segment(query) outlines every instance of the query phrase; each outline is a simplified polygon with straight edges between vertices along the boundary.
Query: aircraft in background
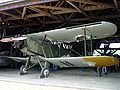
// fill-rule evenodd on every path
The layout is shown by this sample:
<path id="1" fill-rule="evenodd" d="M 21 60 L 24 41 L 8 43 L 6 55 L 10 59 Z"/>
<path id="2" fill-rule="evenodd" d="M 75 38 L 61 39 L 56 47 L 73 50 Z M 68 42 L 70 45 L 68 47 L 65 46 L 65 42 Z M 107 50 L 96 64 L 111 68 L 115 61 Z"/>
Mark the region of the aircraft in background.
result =
<path id="1" fill-rule="evenodd" d="M 40 77 L 43 78 L 48 77 L 50 72 L 49 67 L 48 67 L 50 62 L 51 63 L 60 67 L 97 67 L 97 72 L 100 77 L 102 74 L 102 67 L 107 67 L 117 65 L 119 64 L 119 60 L 118 59 L 111 56 L 92 56 L 87 56 L 87 52 L 86 45 L 87 40 L 90 40 L 91 44 L 90 42 L 91 48 L 90 46 L 91 51 L 91 55 L 92 55 L 93 50 L 92 47 L 92 40 L 94 39 L 98 39 L 105 38 L 111 36 L 116 33 L 117 29 L 116 25 L 112 23 L 101 21 L 103 22 L 99 22 L 81 25 L 70 27 L 52 30 L 50 31 L 39 32 L 39 33 L 28 34 L 27 37 L 21 38 L 23 37 L 18 37 L 21 39 L 16 38 L 4 39 L 1 40 L 1 42 L 8 42 L 15 41 L 24 40 L 24 44 L 25 43 L 22 48 L 21 51 L 29 56 L 30 57 L 25 58 L 17 57 L 8 57 L 17 60 L 26 61 L 26 64 L 21 67 L 20 70 L 20 74 L 25 75 L 23 74 L 27 74 L 29 69 L 37 64 L 39 64 L 41 68 L 41 72 Z M 82 56 L 76 57 L 72 55 L 72 53 L 67 51 L 66 48 L 70 50 L 72 46 L 67 45 L 66 43 L 76 42 L 77 40 L 77 42 L 84 41 L 84 56 Z"/>

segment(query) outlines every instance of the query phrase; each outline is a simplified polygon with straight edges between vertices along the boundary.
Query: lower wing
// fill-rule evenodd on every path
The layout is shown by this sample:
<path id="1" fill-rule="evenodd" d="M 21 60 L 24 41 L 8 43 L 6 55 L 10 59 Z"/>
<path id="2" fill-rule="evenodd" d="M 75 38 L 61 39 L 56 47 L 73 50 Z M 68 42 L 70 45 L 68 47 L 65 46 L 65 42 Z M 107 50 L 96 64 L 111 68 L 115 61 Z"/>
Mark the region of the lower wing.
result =
<path id="1" fill-rule="evenodd" d="M 43 58 L 42 56 L 42 59 L 54 64 L 59 66 L 62 67 L 94 67 L 96 63 L 95 62 L 87 61 L 84 60 L 83 57 L 67 57 L 53 58 Z"/>

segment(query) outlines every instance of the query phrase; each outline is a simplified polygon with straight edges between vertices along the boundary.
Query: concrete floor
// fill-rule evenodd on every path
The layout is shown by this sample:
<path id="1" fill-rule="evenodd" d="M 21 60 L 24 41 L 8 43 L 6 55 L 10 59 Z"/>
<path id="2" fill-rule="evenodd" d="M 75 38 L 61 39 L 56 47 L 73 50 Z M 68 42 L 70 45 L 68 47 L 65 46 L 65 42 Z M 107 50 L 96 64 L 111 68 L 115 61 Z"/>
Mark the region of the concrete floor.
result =
<path id="1" fill-rule="evenodd" d="M 52 71 L 49 77 L 49 78 L 44 79 L 40 79 L 39 76 L 39 72 L 37 71 L 30 71 L 28 75 L 24 75 L 20 76 L 19 74 L 19 70 L 15 69 L 0 69 L 0 90 L 34 90 L 120 90 L 120 72 L 116 73 L 111 73 L 106 76 L 102 77 L 98 77 L 96 73 L 90 70 L 81 71 L 81 70 L 73 68 L 69 69 L 63 69 L 56 71 Z"/>

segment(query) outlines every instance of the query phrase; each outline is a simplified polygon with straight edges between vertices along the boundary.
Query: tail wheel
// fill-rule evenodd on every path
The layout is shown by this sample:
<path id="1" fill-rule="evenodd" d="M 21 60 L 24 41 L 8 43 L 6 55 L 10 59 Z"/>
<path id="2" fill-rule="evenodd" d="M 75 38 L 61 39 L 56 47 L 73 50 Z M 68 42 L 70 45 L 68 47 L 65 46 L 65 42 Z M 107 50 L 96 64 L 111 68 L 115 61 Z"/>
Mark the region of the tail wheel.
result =
<path id="1" fill-rule="evenodd" d="M 41 71 L 40 78 L 47 78 L 49 76 L 50 72 L 48 68 L 43 68 Z"/>
<path id="2" fill-rule="evenodd" d="M 20 75 L 24 75 L 28 73 L 28 72 L 25 67 L 25 65 L 22 65 L 20 69 Z"/>

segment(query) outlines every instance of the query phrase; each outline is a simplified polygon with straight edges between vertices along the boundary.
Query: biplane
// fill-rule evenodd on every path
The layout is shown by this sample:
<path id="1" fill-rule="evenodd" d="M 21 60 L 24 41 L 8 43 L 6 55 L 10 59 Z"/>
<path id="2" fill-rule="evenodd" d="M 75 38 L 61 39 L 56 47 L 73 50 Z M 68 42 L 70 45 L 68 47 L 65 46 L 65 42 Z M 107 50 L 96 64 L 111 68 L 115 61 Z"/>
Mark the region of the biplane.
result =
<path id="1" fill-rule="evenodd" d="M 109 37 L 116 33 L 117 29 L 116 25 L 112 23 L 103 21 L 100 22 L 92 23 L 75 26 L 64 28 L 47 31 L 36 33 L 31 34 L 27 34 L 27 36 L 23 38 L 19 38 L 21 39 L 20 40 L 24 40 L 25 46 L 24 44 L 21 50 L 22 52 L 28 54 L 26 55 L 30 56 L 24 59 L 23 57 L 22 61 L 26 61 L 26 64 L 21 67 L 20 70 L 20 74 L 22 75 L 27 74 L 29 69 L 37 64 L 39 64 L 41 68 L 41 70 L 40 77 L 43 78 L 48 77 L 50 72 L 49 67 L 49 63 L 51 63 L 60 67 L 97 67 L 97 71 L 99 76 L 102 76 L 102 67 L 107 67 L 117 65 L 119 64 L 119 60 L 117 58 L 110 56 L 87 56 L 87 52 L 86 45 L 87 40 L 90 40 L 91 42 L 91 53 L 93 52 L 92 47 L 92 40 L 95 39 L 100 39 L 104 38 Z M 70 48 L 70 46 L 64 44 L 67 43 L 75 42 L 79 42 L 83 41 L 84 43 L 84 56 L 77 56 L 79 57 L 72 56 L 72 58 L 70 54 L 67 54 L 67 52 L 64 48 L 60 48 L 63 47 Z M 6 38 L 8 39 L 2 39 L 1 42 L 6 42 L 19 40 L 19 39 L 15 38 L 9 38 L 11 39 Z M 13 59 L 20 60 L 22 59 L 17 57 Z"/>

